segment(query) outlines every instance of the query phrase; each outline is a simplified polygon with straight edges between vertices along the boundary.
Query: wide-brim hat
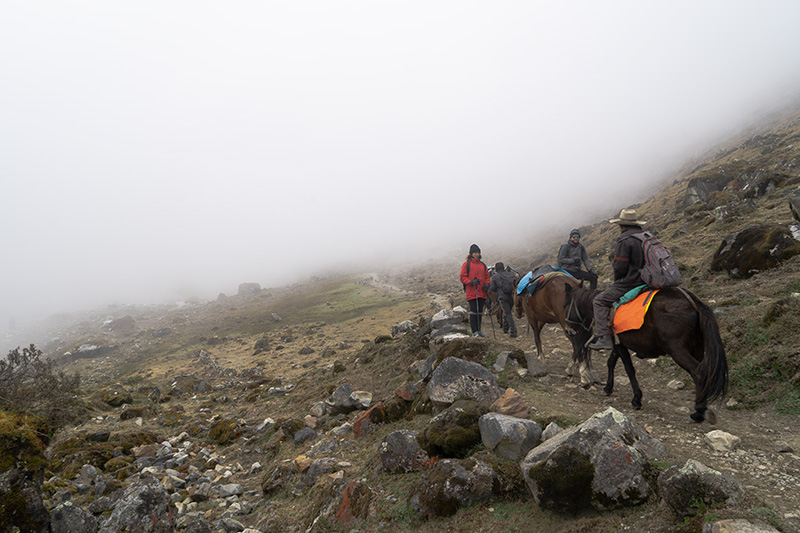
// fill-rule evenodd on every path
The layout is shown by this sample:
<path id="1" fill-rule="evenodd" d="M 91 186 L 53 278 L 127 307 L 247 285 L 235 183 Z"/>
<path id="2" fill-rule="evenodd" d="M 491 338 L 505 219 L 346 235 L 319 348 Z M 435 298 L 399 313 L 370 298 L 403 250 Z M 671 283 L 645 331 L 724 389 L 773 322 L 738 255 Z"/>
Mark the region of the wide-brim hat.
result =
<path id="1" fill-rule="evenodd" d="M 613 224 L 624 225 L 641 225 L 646 224 L 646 221 L 640 220 L 637 219 L 636 210 L 634 209 L 622 209 L 618 218 L 612 219 L 608 221 Z"/>

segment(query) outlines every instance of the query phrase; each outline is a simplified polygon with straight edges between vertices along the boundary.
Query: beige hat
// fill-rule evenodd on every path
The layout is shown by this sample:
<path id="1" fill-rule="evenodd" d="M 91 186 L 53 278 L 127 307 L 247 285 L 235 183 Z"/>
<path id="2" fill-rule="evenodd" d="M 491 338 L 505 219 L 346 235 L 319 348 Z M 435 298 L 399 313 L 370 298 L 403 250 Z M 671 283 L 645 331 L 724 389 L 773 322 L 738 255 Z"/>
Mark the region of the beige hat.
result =
<path id="1" fill-rule="evenodd" d="M 636 209 L 622 209 L 618 218 L 612 219 L 608 221 L 611 223 L 621 225 L 641 225 L 646 224 L 647 221 L 637 220 Z"/>

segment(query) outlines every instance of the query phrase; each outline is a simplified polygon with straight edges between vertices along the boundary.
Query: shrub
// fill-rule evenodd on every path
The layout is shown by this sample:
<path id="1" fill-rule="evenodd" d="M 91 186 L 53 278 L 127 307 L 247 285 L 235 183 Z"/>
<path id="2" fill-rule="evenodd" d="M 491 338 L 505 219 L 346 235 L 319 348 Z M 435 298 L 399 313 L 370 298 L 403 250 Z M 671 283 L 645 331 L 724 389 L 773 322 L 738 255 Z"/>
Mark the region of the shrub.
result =
<path id="1" fill-rule="evenodd" d="M 6 359 L 0 362 L 0 409 L 27 415 L 33 415 L 42 420 L 48 432 L 52 432 L 74 419 L 78 387 L 80 383 L 80 376 L 67 376 L 61 371 L 56 371 L 53 367 L 53 362 L 42 359 L 42 352 L 32 344 L 27 348 L 10 350 Z"/>

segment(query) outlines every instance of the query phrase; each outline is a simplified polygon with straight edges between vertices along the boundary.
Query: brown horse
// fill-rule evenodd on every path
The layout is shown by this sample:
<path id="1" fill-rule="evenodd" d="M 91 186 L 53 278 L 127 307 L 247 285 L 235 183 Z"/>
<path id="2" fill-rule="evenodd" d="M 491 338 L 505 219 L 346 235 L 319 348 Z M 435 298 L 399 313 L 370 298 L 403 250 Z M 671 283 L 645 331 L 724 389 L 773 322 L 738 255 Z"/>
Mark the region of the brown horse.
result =
<path id="1" fill-rule="evenodd" d="M 576 309 L 569 309 L 564 306 L 567 288 L 575 288 L 579 286 L 579 281 L 564 272 L 550 278 L 531 295 L 524 291 L 520 294 L 515 296 L 515 309 L 517 318 L 522 318 L 524 312 L 533 331 L 538 359 L 543 360 L 543 354 L 541 336 L 541 331 L 545 324 L 559 324 L 572 345 L 573 349 L 572 361 L 578 368 L 583 386 L 600 381 L 593 374 L 589 367 L 589 354 L 585 345 L 591 337 L 590 327 L 591 319 L 587 320 L 579 315 Z"/>
<path id="2" fill-rule="evenodd" d="M 712 309 L 695 295 L 686 289 L 671 288 L 660 290 L 654 297 L 640 329 L 627 331 L 617 334 L 620 344 L 616 344 L 608 360 L 608 377 L 604 392 L 608 395 L 612 394 L 614 382 L 614 368 L 618 358 L 622 359 L 634 393 L 632 405 L 636 410 L 641 408 L 642 392 L 637 381 L 629 350 L 633 350 L 639 358 L 654 358 L 668 354 L 674 361 L 691 375 L 695 385 L 695 412 L 690 415 L 695 422 L 706 420 L 713 424 L 717 418 L 713 412 L 707 409 L 707 404 L 726 395 L 728 384 L 728 366 L 717 323 Z M 599 291 L 568 287 L 566 291 L 565 308 L 575 307 L 586 316 L 594 316 L 592 302 Z"/>

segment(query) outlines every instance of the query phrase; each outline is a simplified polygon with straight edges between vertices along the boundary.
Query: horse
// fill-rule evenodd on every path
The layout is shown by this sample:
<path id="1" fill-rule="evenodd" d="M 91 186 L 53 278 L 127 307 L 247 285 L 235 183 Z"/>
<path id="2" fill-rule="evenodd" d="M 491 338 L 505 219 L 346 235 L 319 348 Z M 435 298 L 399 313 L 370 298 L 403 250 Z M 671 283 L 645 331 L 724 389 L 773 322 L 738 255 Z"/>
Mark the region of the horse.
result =
<path id="1" fill-rule="evenodd" d="M 655 358 L 668 354 L 677 364 L 691 375 L 695 385 L 695 411 L 690 415 L 692 420 L 699 423 L 707 420 L 714 425 L 716 418 L 714 412 L 706 407 L 708 403 L 725 396 L 728 386 L 728 365 L 717 322 L 712 309 L 692 292 L 681 288 L 660 289 L 654 296 L 640 329 L 626 331 L 617 334 L 618 340 L 607 362 L 608 376 L 604 391 L 606 395 L 612 394 L 614 383 L 614 369 L 618 358 L 622 360 L 633 390 L 632 407 L 637 410 L 642 407 L 642 392 L 638 383 L 630 354 L 631 349 L 640 359 Z M 584 315 L 594 317 L 593 300 L 600 291 L 570 287 L 566 288 L 564 304 L 565 308 L 575 308 Z"/>
<path id="2" fill-rule="evenodd" d="M 573 277 L 565 273 L 559 273 L 549 279 L 530 296 L 525 290 L 522 294 L 515 295 L 515 313 L 518 318 L 522 318 L 524 312 L 533 331 L 538 360 L 543 360 L 543 354 L 541 338 L 541 331 L 545 324 L 559 324 L 573 346 L 572 364 L 578 367 L 582 385 L 588 386 L 599 381 L 590 369 L 590 359 L 588 350 L 585 346 L 591 336 L 590 326 L 591 320 L 579 315 L 576 308 L 568 309 L 563 305 L 566 297 L 566 288 L 577 288 L 581 284 Z"/>

